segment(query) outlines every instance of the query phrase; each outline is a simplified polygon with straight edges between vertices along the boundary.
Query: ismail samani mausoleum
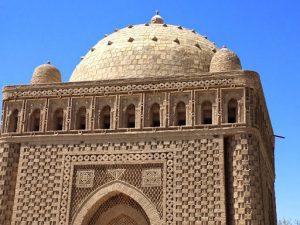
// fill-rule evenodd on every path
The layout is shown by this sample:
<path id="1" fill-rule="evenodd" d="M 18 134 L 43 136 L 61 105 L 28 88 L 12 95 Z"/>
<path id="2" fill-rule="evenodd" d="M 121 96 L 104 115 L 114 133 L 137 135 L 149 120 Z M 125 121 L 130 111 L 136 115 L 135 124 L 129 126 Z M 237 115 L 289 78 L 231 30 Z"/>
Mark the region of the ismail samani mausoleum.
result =
<path id="1" fill-rule="evenodd" d="M 68 82 L 62 83 L 60 71 L 49 63 L 37 67 L 33 73 L 30 85 L 4 86 L 0 148 L 0 225 L 42 224 L 51 225 L 276 225 L 274 185 L 274 136 L 259 76 L 256 72 L 243 70 L 238 56 L 225 47 L 219 49 L 205 37 L 192 30 L 164 23 L 163 18 L 157 13 L 149 23 L 129 26 L 106 36 L 91 48 L 76 67 Z"/>

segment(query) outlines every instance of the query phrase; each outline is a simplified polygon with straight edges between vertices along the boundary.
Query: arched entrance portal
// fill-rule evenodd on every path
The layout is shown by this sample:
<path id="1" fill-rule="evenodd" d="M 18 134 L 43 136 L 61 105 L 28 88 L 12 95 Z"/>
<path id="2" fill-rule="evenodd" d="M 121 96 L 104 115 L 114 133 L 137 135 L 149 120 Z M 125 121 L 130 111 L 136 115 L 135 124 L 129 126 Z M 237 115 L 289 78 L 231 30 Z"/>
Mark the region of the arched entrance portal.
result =
<path id="1" fill-rule="evenodd" d="M 144 211 L 139 204 L 129 197 L 123 194 L 117 194 L 109 199 L 101 205 L 97 211 L 93 216 L 87 225 L 125 225 L 150 225 L 149 220 L 147 216 Z"/>
<path id="2" fill-rule="evenodd" d="M 133 186 L 121 181 L 115 181 L 101 187 L 92 193 L 83 203 L 77 212 L 72 223 L 74 225 L 124 225 L 122 224 L 131 225 L 160 225 L 161 223 L 160 217 L 155 206 L 153 204 L 145 195 Z"/>

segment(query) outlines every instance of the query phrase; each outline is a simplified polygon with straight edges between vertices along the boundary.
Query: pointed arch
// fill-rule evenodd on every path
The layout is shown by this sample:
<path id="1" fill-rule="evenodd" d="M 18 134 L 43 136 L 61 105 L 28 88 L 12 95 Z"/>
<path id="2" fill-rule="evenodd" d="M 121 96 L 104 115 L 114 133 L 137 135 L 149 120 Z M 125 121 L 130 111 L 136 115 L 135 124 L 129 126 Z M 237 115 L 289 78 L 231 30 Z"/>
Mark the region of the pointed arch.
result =
<path id="1" fill-rule="evenodd" d="M 62 130 L 64 130 L 64 112 L 62 108 L 58 108 L 58 110 L 57 108 L 53 115 L 53 129 L 57 131 Z"/>
<path id="2" fill-rule="evenodd" d="M 129 128 L 135 128 L 136 126 L 136 118 L 135 105 L 133 104 L 131 104 L 127 107 L 125 115 L 126 123 L 126 127 Z"/>
<path id="3" fill-rule="evenodd" d="M 122 181 L 113 181 L 102 186 L 97 189 L 93 192 L 85 199 L 80 207 L 77 211 L 71 224 L 74 225 L 85 225 L 90 219 L 94 214 L 101 204 L 102 204 L 106 201 L 113 196 L 120 193 L 128 196 L 138 203 L 142 208 L 147 216 L 151 225 L 161 225 L 161 220 L 158 212 L 156 208 L 153 204 L 143 193 L 133 186 L 129 184 Z"/>
<path id="4" fill-rule="evenodd" d="M 177 103 L 176 108 L 175 114 L 176 118 L 176 124 L 174 125 L 179 126 L 185 126 L 186 124 L 186 104 L 182 101 L 181 101 Z"/>
<path id="5" fill-rule="evenodd" d="M 150 123 L 151 127 L 159 127 L 161 126 L 160 119 L 160 105 L 158 103 L 154 103 L 154 105 L 153 103 L 150 109 Z"/>
<path id="6" fill-rule="evenodd" d="M 115 198 L 121 197 L 124 196 L 124 198 L 128 201 L 133 200 L 128 196 L 127 198 L 124 194 L 119 194 L 115 196 L 107 200 L 99 209 L 101 209 L 101 207 L 109 208 L 109 209 L 103 212 L 99 216 L 99 214 L 94 217 L 95 215 L 93 217 L 91 221 L 89 221 L 89 225 L 108 224 L 113 224 L 122 218 L 127 217 L 126 221 L 131 222 L 133 222 L 129 224 L 149 225 L 148 219 L 146 215 L 144 215 L 144 209 L 143 211 L 141 208 L 142 212 L 138 209 L 133 206 L 129 206 L 131 205 L 123 203 L 118 204 L 114 204 L 114 202 L 117 202 Z M 97 210 L 96 215 L 98 212 Z"/>
<path id="7" fill-rule="evenodd" d="M 16 132 L 18 131 L 19 115 L 19 111 L 18 109 L 14 109 L 10 116 L 9 117 L 8 132 Z"/>
<path id="8" fill-rule="evenodd" d="M 41 111 L 40 109 L 36 109 L 31 113 L 30 118 L 29 131 L 40 131 L 41 129 L 40 123 L 41 121 Z"/>
<path id="9" fill-rule="evenodd" d="M 107 105 L 106 106 L 102 108 L 100 115 L 100 116 L 99 120 L 100 118 L 99 125 L 100 129 L 111 129 L 111 107 Z"/>
<path id="10" fill-rule="evenodd" d="M 212 103 L 209 101 L 204 101 L 201 105 L 201 119 L 202 119 L 201 123 L 204 124 L 212 124 Z"/>
<path id="11" fill-rule="evenodd" d="M 230 123 L 237 123 L 238 121 L 238 103 L 236 99 L 232 98 L 233 99 L 230 99 L 227 105 L 227 122 Z"/>
<path id="12" fill-rule="evenodd" d="M 86 107 L 82 106 L 84 107 L 79 108 L 78 112 L 77 110 L 76 121 L 76 129 L 79 130 L 84 130 L 88 127 L 86 127 L 87 123 L 86 121 L 87 115 L 86 117 L 87 112 L 86 111 Z"/>

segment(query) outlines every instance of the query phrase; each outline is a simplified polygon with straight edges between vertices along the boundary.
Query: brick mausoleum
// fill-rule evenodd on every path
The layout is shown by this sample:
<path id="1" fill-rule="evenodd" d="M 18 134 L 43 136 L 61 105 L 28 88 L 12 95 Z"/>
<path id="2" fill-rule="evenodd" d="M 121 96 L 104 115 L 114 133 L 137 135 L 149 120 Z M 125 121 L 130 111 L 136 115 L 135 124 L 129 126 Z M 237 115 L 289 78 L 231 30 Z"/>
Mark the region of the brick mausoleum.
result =
<path id="1" fill-rule="evenodd" d="M 0 142 L 0 225 L 42 224 L 57 225 L 253 225 L 276 225 L 276 216 L 274 186 L 274 137 L 259 76 L 256 72 L 243 70 L 238 56 L 225 47 L 219 49 L 205 37 L 192 30 L 164 23 L 163 18 L 157 13 L 149 23 L 129 26 L 106 36 L 91 48 L 75 69 L 68 82 L 62 82 L 59 70 L 49 63 L 37 67 L 34 71 L 30 85 L 5 86 L 3 90 L 2 124 Z"/>

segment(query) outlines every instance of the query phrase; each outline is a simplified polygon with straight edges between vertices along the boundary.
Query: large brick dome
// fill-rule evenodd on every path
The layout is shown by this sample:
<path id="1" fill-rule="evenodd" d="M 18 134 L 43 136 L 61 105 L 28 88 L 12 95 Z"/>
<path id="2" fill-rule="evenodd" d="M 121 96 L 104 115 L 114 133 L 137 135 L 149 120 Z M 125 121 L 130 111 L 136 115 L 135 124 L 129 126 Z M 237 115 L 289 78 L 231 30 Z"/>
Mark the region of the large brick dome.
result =
<path id="1" fill-rule="evenodd" d="M 152 18 L 151 23 L 147 24 L 129 26 L 123 29 L 119 30 L 99 41 L 85 56 L 75 69 L 70 79 L 71 82 L 81 81 L 102 80 L 128 78 L 161 77 L 161 76 L 168 77 L 176 75 L 194 75 L 203 72 L 209 72 L 210 63 L 216 49 L 215 45 L 204 37 L 191 30 L 177 26 L 164 24 L 163 20 L 158 14 Z"/>

